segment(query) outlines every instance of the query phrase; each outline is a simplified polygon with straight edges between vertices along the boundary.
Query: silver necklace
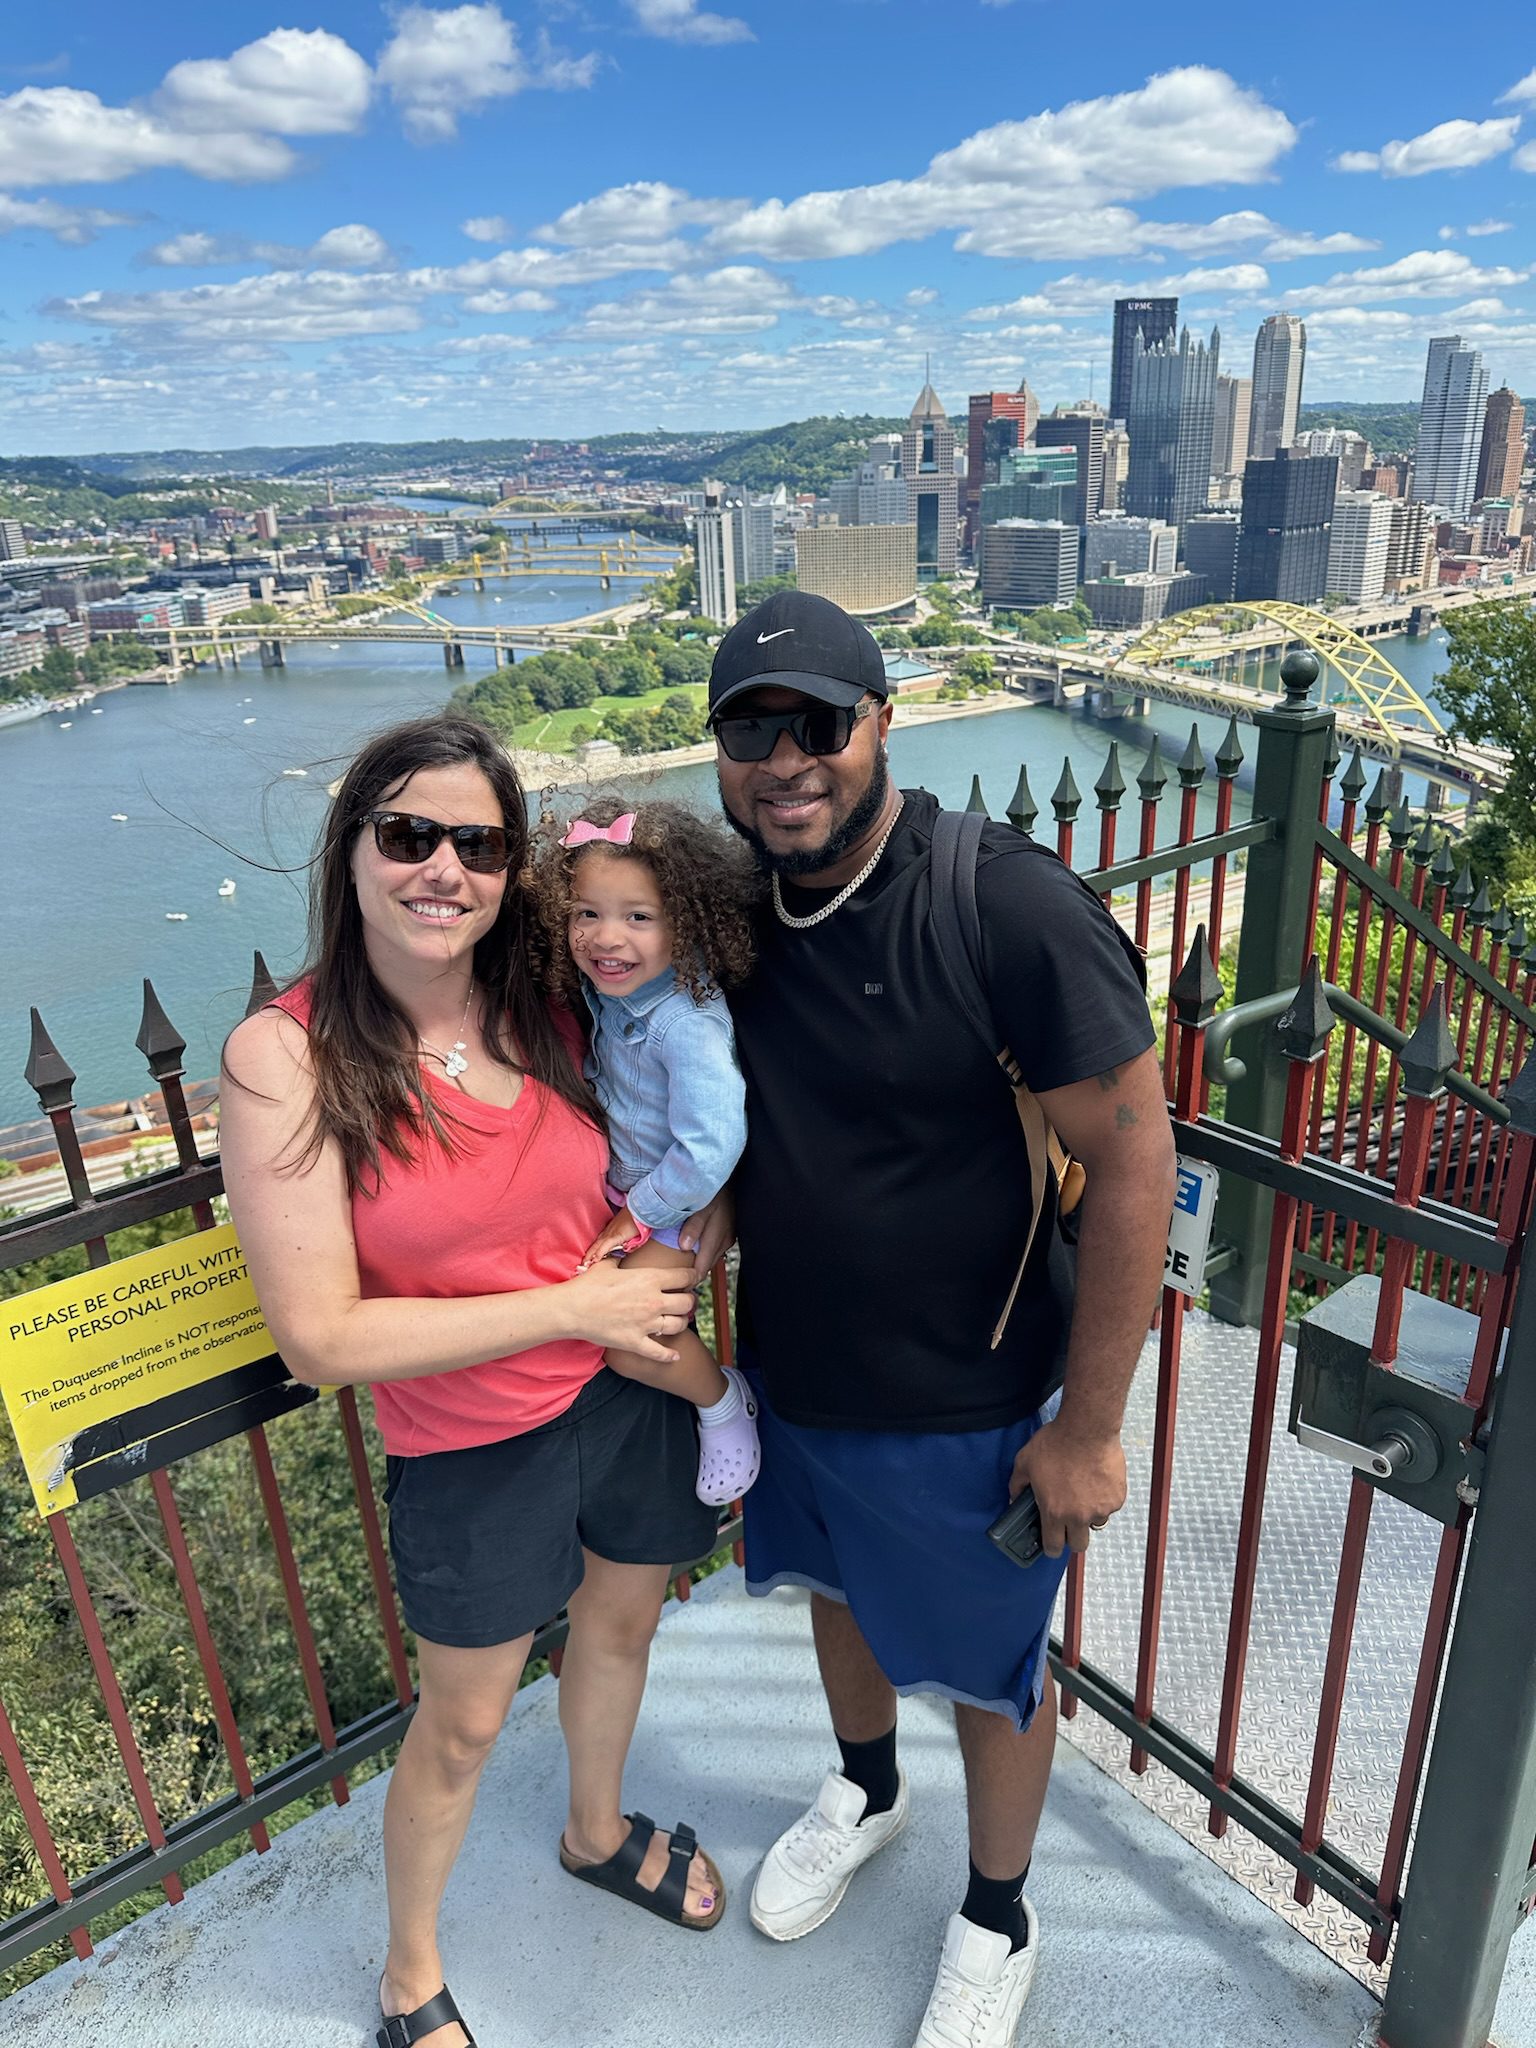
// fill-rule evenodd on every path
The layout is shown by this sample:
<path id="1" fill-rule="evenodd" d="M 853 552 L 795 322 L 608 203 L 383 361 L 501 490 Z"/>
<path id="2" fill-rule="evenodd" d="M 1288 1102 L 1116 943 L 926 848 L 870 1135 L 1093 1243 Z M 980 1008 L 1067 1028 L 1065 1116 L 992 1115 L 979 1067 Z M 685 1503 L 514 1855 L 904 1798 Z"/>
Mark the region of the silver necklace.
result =
<path id="1" fill-rule="evenodd" d="M 771 876 L 771 897 L 776 914 L 782 924 L 791 929 L 802 930 L 819 924 L 839 909 L 871 875 L 881 859 L 904 808 L 904 797 L 867 863 L 828 903 L 809 915 L 801 917 L 789 913 L 783 904 L 778 873 Z"/>
<path id="2" fill-rule="evenodd" d="M 452 1050 L 446 1055 L 421 1036 L 420 1042 L 424 1050 L 442 1062 L 444 1074 L 449 1080 L 456 1080 L 468 1067 L 466 1031 L 469 1014 L 475 991 L 472 981 L 460 1029 L 460 1033 L 453 1044 Z"/>

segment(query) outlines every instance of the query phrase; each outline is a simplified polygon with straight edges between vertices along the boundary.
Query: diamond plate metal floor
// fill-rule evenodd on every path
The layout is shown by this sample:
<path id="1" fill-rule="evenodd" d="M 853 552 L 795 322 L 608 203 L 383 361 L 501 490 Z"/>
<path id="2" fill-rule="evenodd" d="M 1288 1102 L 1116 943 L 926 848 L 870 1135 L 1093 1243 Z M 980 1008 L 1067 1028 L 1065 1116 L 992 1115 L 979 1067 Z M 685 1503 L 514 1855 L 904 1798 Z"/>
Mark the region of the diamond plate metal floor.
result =
<path id="1" fill-rule="evenodd" d="M 1214 1746 L 1253 1393 L 1256 1335 L 1191 1310 L 1185 1320 L 1156 1707 L 1161 1714 L 1208 1749 Z M 1280 1377 L 1238 1751 L 1239 1773 L 1296 1816 L 1304 1807 L 1350 1477 L 1347 1470 L 1301 1448 L 1286 1429 L 1295 1354 L 1287 1347 Z M 1327 1823 L 1328 1840 L 1371 1871 L 1380 1868 L 1425 1620 L 1440 1525 L 1384 1495 L 1374 1505 Z M 1205 1801 L 1156 1763 L 1140 1779 L 1130 1774 L 1124 1739 L 1085 1709 L 1062 1729 L 1074 1744 L 1375 1992 L 1384 1990 L 1387 1971 L 1368 1962 L 1365 1930 L 1345 1909 L 1320 1894 L 1309 1909 L 1294 1904 L 1291 1868 L 1235 1827 L 1220 1841 L 1207 1834 Z M 1126 1435 L 1132 1504 L 1093 1544 L 1085 1585 L 1084 1657 L 1128 1688 L 1134 1684 L 1146 1541 L 1145 1516 L 1157 1382 L 1157 1341 L 1150 1338 L 1133 1391 Z M 1536 1960 L 1536 1938 L 1527 1930 L 1515 1944 L 1523 1976 Z"/>

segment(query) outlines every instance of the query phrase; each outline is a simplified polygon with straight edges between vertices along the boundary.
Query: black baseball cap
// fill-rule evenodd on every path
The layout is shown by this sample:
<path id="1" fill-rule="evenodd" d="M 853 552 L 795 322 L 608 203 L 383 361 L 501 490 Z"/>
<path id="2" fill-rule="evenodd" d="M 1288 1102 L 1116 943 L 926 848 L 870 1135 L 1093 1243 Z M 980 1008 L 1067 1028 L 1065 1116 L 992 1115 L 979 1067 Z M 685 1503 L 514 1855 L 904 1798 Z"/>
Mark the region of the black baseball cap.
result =
<path id="1" fill-rule="evenodd" d="M 708 707 L 711 717 L 754 688 L 770 686 L 788 688 L 838 708 L 851 708 L 869 694 L 885 700 L 890 688 L 881 651 L 868 628 L 828 599 L 795 589 L 773 594 L 740 619 L 723 637 L 715 652 L 708 688 Z"/>

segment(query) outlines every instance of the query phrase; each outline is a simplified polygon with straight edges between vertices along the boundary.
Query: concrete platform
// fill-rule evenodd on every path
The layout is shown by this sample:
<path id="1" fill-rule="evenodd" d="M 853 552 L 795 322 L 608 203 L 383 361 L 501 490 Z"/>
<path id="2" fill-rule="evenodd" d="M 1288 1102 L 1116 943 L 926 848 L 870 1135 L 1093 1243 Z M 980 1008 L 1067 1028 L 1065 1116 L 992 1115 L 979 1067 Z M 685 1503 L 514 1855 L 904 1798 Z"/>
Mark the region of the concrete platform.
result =
<path id="1" fill-rule="evenodd" d="M 715 1576 L 663 1621 L 627 1795 L 662 1824 L 693 1819 L 734 1893 L 722 1927 L 702 1940 L 570 1881 L 554 1859 L 565 1791 L 554 1682 L 546 1679 L 521 1693 L 490 1768 L 446 1909 L 444 1941 L 451 1983 L 484 2048 L 726 2048 L 909 2048 L 965 1868 L 961 1773 L 948 1711 L 932 1701 L 902 1703 L 902 1747 L 915 1807 L 907 1834 L 856 1882 L 835 1921 L 804 1943 L 777 1948 L 751 1930 L 744 1899 L 763 1847 L 804 1807 L 834 1752 L 814 1674 L 805 1601 L 796 1593 L 749 1603 L 734 1569 Z M 1030 2048 L 1361 2048 L 1374 2038 L 1376 2003 L 1359 1983 L 1064 1742 L 1030 1889 L 1043 1921 L 1042 1967 L 1019 2040 Z M 383 1779 L 361 1788 L 348 1808 L 324 1812 L 124 1931 L 90 1964 L 69 1964 L 0 2007 L 0 2038 L 19 2048 L 357 2048 L 372 2041 L 372 1995 L 382 1956 L 383 1896 L 378 1848 Z"/>

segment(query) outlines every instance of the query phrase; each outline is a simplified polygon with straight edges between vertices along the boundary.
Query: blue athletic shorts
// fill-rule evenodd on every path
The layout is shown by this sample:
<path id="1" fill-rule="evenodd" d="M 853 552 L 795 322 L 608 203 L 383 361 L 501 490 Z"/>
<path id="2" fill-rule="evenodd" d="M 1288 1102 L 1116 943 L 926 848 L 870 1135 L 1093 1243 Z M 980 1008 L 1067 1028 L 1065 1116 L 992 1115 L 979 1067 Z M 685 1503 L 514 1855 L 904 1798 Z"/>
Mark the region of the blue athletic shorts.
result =
<path id="1" fill-rule="evenodd" d="M 1021 1729 L 1028 1726 L 1043 1694 L 1049 1624 L 1066 1563 L 1065 1555 L 1020 1568 L 987 1540 L 986 1529 L 1005 1507 L 1016 1453 L 1055 1411 L 1059 1395 L 1026 1420 L 986 1431 L 940 1434 L 810 1429 L 783 1422 L 764 1398 L 761 1378 L 745 1351 L 741 1361 L 759 1397 L 762 1471 L 744 1502 L 747 1587 L 759 1597 L 787 1584 L 805 1587 L 847 1604 L 879 1664 L 898 1693 L 933 1693 L 1005 1716 Z"/>

